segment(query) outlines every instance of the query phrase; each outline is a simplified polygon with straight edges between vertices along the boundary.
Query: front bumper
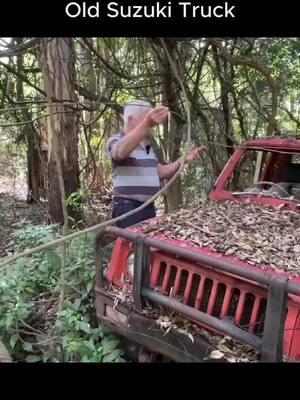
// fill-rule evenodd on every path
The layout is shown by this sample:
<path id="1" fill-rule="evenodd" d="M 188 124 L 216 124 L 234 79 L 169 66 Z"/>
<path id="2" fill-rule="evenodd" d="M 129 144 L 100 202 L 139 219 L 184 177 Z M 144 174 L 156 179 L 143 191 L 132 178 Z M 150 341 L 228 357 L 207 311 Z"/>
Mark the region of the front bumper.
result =
<path id="1" fill-rule="evenodd" d="M 262 354 L 262 361 L 273 362 L 283 361 L 283 340 L 288 294 L 300 296 L 300 285 L 284 276 L 267 274 L 263 271 L 248 269 L 222 258 L 198 253 L 193 250 L 172 245 L 163 241 L 124 229 L 109 227 L 97 234 L 95 250 L 96 260 L 96 305 L 98 320 L 107 324 L 115 331 L 155 352 L 165 355 L 176 361 L 203 361 L 208 355 L 212 348 L 206 340 L 201 337 L 192 342 L 188 336 L 173 331 L 166 334 L 159 329 L 155 330 L 155 320 L 143 315 L 144 306 L 147 302 L 178 313 L 184 317 L 223 335 L 227 335 L 240 342 L 250 345 Z M 260 337 L 239 327 L 232 322 L 215 317 L 180 302 L 174 298 L 165 295 L 154 290 L 150 286 L 150 248 L 158 249 L 174 256 L 178 257 L 218 270 L 223 273 L 228 273 L 242 279 L 246 279 L 264 286 L 267 291 L 267 306 L 263 336 Z M 105 289 L 103 273 L 102 249 L 107 243 L 106 235 L 114 237 L 121 237 L 134 243 L 135 250 L 133 288 L 134 310 L 124 305 L 119 305 L 113 309 L 114 300 Z"/>
<path id="2" fill-rule="evenodd" d="M 155 324 L 155 319 L 142 315 L 127 305 L 119 304 L 114 308 L 114 298 L 104 288 L 96 288 L 96 305 L 98 322 L 109 326 L 114 332 L 135 342 L 151 351 L 164 355 L 177 362 L 201 362 L 206 360 L 211 361 L 216 361 L 208 357 L 213 348 L 204 337 L 195 337 L 193 342 L 187 335 L 171 330 L 166 334 L 162 329 Z"/>

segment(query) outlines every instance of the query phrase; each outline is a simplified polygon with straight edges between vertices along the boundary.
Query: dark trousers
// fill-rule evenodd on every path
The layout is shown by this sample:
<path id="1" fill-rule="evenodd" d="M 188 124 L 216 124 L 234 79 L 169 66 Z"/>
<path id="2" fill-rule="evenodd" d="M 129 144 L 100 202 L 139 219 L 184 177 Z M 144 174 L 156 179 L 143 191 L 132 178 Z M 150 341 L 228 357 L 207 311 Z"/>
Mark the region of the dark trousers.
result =
<path id="1" fill-rule="evenodd" d="M 138 223 L 154 217 L 156 216 L 155 208 L 153 203 L 152 203 L 146 207 L 142 210 L 137 212 L 130 216 L 116 223 L 116 226 L 123 228 L 134 225 Z M 138 201 L 129 199 L 121 198 L 115 198 L 113 201 L 113 206 L 112 217 L 115 218 L 135 209 L 144 203 Z"/>

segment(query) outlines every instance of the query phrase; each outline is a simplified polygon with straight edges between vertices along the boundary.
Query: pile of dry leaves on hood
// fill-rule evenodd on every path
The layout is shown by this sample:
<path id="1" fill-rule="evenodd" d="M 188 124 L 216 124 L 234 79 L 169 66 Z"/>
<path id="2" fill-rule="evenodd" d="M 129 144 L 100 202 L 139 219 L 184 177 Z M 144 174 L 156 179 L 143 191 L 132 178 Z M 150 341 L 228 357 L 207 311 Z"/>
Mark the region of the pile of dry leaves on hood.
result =
<path id="1" fill-rule="evenodd" d="M 141 228 L 142 232 L 150 236 L 160 235 L 160 238 L 170 239 L 185 240 L 194 245 L 204 247 L 208 247 L 216 252 L 243 260 L 252 265 L 258 265 L 262 268 L 271 268 L 279 271 L 284 271 L 296 276 L 300 275 L 300 214 L 290 211 L 272 207 L 260 206 L 249 202 L 215 201 L 206 201 L 196 208 L 189 210 L 182 209 L 176 212 L 166 215 L 161 218 L 142 223 Z"/>

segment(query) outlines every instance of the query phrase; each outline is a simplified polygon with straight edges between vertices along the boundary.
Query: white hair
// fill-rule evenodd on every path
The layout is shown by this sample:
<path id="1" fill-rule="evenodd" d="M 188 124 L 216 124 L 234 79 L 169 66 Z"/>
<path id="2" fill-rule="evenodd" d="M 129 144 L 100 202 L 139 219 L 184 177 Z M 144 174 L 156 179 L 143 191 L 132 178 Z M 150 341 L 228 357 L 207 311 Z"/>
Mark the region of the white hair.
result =
<path id="1" fill-rule="evenodd" d="M 142 112 L 146 111 L 151 108 L 151 104 L 149 102 L 141 100 L 136 100 L 128 104 L 124 107 L 123 118 L 124 116 L 124 125 L 126 126 L 128 122 L 128 118 L 129 116 L 133 116 Z"/>

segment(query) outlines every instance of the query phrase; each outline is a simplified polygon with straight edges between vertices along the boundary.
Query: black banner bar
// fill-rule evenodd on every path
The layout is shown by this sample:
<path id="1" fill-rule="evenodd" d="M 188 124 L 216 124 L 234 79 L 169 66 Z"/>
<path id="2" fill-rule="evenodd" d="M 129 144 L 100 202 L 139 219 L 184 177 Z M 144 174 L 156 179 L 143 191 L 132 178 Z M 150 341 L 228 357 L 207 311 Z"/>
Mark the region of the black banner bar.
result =
<path id="1" fill-rule="evenodd" d="M 135 0 L 68 1 L 69 0 L 35 2 L 31 0 L 27 0 L 19 3 L 15 3 L 11 1 L 3 2 L 1 6 L 1 21 L 0 28 L 2 36 L 151 36 L 193 37 L 210 36 L 298 36 L 300 32 L 296 1 L 275 2 L 252 0 L 198 0 L 182 1 L 178 0 L 144 1 Z"/>

